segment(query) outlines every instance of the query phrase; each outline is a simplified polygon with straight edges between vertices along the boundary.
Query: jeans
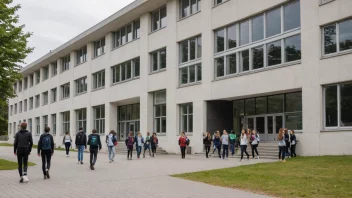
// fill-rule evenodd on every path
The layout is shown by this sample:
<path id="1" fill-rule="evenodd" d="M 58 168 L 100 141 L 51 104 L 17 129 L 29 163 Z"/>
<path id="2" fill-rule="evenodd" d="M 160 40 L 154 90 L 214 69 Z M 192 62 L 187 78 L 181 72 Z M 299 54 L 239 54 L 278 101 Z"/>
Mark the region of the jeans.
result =
<path id="1" fill-rule="evenodd" d="M 84 145 L 78 145 L 78 161 L 83 161 L 83 155 L 85 147 Z"/>
<path id="2" fill-rule="evenodd" d="M 289 154 L 290 148 L 290 142 L 286 142 L 286 146 L 285 151 L 286 156 L 290 156 L 290 152 Z"/>
<path id="3" fill-rule="evenodd" d="M 247 159 L 249 159 L 249 153 L 248 155 L 246 148 L 247 150 L 247 145 L 240 145 L 241 149 L 241 161 L 243 158 L 243 154 L 244 152 L 247 156 Z"/>
<path id="4" fill-rule="evenodd" d="M 185 158 L 185 153 L 186 147 L 180 147 L 181 151 L 182 160 L 183 159 Z"/>
<path id="5" fill-rule="evenodd" d="M 296 157 L 296 152 L 295 151 L 296 149 L 296 145 L 291 145 L 291 157 Z"/>
<path id="6" fill-rule="evenodd" d="M 156 146 L 152 146 L 151 149 L 152 147 L 152 155 L 154 158 L 154 154 L 156 153 Z"/>
<path id="7" fill-rule="evenodd" d="M 284 160 L 285 158 L 285 152 L 286 146 L 279 146 L 279 158 L 280 160 Z"/>
<path id="8" fill-rule="evenodd" d="M 137 146 L 137 158 L 140 158 L 140 155 L 142 150 L 142 146 Z"/>
<path id="9" fill-rule="evenodd" d="M 206 152 L 206 156 L 208 159 L 210 150 L 210 145 L 206 145 L 205 148 Z"/>
<path id="10" fill-rule="evenodd" d="M 113 161 L 115 156 L 115 147 L 113 146 L 108 146 L 108 156 L 110 161 Z"/>
<path id="11" fill-rule="evenodd" d="M 150 157 L 151 156 L 151 152 L 150 145 L 145 145 L 144 148 L 144 152 L 143 156 L 145 157 L 145 153 L 147 149 L 149 152 Z"/>
<path id="12" fill-rule="evenodd" d="M 28 157 L 29 153 L 28 149 L 24 148 L 19 148 L 16 153 L 17 153 L 18 169 L 18 171 L 21 178 L 24 175 L 26 175 L 28 167 Z M 23 170 L 22 168 L 23 165 Z"/>
<path id="13" fill-rule="evenodd" d="M 254 151 L 257 155 L 258 156 L 259 156 L 258 149 L 257 151 L 258 144 L 253 144 L 255 145 L 251 145 L 252 151 L 252 156 L 254 159 Z"/>
<path id="14" fill-rule="evenodd" d="M 221 157 L 221 145 L 217 145 L 219 146 L 216 146 L 217 151 L 218 149 L 218 155 L 220 159 Z"/>
<path id="15" fill-rule="evenodd" d="M 128 146 L 127 148 L 128 150 L 127 157 L 128 159 L 130 155 L 130 159 L 132 159 L 133 147 L 134 146 Z"/>
<path id="16" fill-rule="evenodd" d="M 71 143 L 70 142 L 66 142 L 65 145 L 66 155 L 69 155 L 70 147 L 71 147 Z"/>
<path id="17" fill-rule="evenodd" d="M 228 157 L 228 145 L 223 144 L 223 148 L 222 157 L 224 160 L 225 156 L 225 154 L 227 159 Z"/>
<path id="18" fill-rule="evenodd" d="M 45 150 L 43 151 L 42 149 L 41 153 L 42 163 L 42 170 L 44 175 L 46 175 L 46 170 L 49 170 L 50 169 L 51 161 L 51 154 L 52 156 L 51 150 Z"/>
<path id="19" fill-rule="evenodd" d="M 93 166 L 94 166 L 97 160 L 97 158 L 98 148 L 90 148 L 90 165 Z"/>
<path id="20" fill-rule="evenodd" d="M 235 143 L 230 143 L 231 154 L 234 155 L 235 153 Z"/>

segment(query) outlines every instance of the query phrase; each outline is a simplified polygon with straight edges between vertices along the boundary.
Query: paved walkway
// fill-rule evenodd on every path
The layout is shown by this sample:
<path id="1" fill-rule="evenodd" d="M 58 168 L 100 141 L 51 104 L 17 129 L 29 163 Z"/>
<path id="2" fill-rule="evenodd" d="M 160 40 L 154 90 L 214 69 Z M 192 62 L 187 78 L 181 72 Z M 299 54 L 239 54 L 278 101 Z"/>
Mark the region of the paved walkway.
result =
<path id="1" fill-rule="evenodd" d="M 9 171 L 0 171 L 0 197 L 12 197 L 16 198 L 25 197 L 89 197 L 134 197 L 141 198 L 158 197 L 162 198 L 181 197 L 203 198 L 208 197 L 249 197 L 253 198 L 258 197 L 268 197 L 243 191 L 213 186 L 201 183 L 170 177 L 169 175 L 174 174 L 229 167 L 247 164 L 270 161 L 271 160 L 252 160 L 239 163 L 238 159 L 221 160 L 214 158 L 207 159 L 201 156 L 186 156 L 186 160 L 181 160 L 179 156 L 174 155 L 166 156 L 156 156 L 156 158 L 135 159 L 131 161 L 127 161 L 124 155 L 116 155 L 115 163 L 108 164 L 107 154 L 102 153 L 98 154 L 98 160 L 94 171 L 90 171 L 88 163 L 89 159 L 88 153 L 84 155 L 84 165 L 77 165 L 77 153 L 73 152 L 69 158 L 65 157 L 64 153 L 57 150 L 52 159 L 51 176 L 51 180 L 43 180 L 41 169 L 41 161 L 34 150 L 28 160 L 37 164 L 35 167 L 29 167 L 28 174 L 30 180 L 28 184 L 18 184 L 19 178 L 17 170 Z M 12 147 L 0 147 L 0 158 L 15 161 L 16 157 L 12 153 Z"/>

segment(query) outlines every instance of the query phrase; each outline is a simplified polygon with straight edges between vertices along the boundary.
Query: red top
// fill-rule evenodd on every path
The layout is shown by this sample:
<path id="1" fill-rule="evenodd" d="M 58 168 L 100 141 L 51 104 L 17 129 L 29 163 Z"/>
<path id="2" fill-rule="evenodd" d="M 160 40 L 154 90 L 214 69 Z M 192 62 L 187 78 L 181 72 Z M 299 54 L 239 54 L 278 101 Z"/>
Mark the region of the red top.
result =
<path id="1" fill-rule="evenodd" d="M 179 143 L 180 147 L 186 147 L 187 146 L 186 141 L 187 143 L 187 138 L 186 137 L 182 137 L 182 135 L 179 139 Z"/>

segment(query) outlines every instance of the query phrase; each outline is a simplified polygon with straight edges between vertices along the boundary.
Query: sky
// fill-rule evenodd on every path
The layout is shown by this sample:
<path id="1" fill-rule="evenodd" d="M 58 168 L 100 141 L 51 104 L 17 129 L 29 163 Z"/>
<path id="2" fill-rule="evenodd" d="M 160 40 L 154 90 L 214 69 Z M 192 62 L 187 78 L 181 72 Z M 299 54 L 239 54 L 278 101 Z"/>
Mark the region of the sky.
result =
<path id="1" fill-rule="evenodd" d="M 18 11 L 19 19 L 19 24 L 25 24 L 25 32 L 32 32 L 33 34 L 29 39 L 29 46 L 35 48 L 33 52 L 25 59 L 26 64 L 24 66 L 31 63 L 58 47 L 108 17 L 135 0 L 14 0 L 13 4 L 21 4 L 22 8 Z"/>

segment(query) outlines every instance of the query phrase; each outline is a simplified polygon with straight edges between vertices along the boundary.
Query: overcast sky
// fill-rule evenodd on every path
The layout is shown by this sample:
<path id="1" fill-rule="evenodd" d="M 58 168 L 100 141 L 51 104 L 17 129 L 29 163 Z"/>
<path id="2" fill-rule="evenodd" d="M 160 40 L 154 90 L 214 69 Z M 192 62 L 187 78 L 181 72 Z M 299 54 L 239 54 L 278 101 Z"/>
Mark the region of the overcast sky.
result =
<path id="1" fill-rule="evenodd" d="M 33 32 L 33 36 L 29 40 L 29 45 L 36 48 L 34 50 L 26 59 L 26 64 L 31 63 L 43 56 L 50 51 L 58 47 L 71 39 L 86 30 L 113 14 L 133 1 L 134 0 L 14 0 L 14 4 L 21 4 L 22 8 L 18 12 L 20 19 L 20 24 L 26 24 L 25 31 Z"/>

